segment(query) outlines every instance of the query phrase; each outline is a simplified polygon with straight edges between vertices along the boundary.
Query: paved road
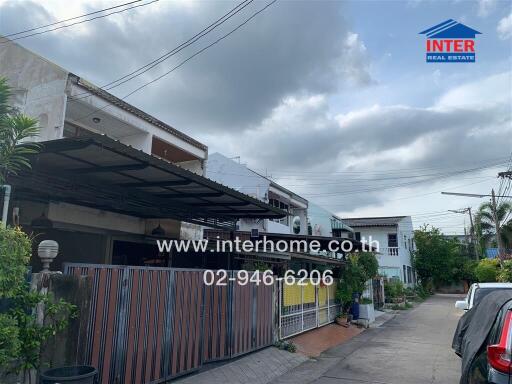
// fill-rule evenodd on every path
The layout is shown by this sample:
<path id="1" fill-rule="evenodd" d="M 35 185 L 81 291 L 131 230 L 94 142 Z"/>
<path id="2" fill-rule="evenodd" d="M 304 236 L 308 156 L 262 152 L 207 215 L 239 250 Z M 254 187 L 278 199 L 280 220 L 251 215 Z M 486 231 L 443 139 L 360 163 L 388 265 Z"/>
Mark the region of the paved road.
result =
<path id="1" fill-rule="evenodd" d="M 274 381 L 275 384 L 360 384 L 364 383 L 379 384 L 457 384 L 460 376 L 460 360 L 451 350 L 452 336 L 461 313 L 453 307 L 459 296 L 451 295 L 436 295 L 412 310 L 400 314 L 380 327 L 368 330 L 350 341 L 327 351 L 317 359 L 306 362 L 291 372 Z"/>

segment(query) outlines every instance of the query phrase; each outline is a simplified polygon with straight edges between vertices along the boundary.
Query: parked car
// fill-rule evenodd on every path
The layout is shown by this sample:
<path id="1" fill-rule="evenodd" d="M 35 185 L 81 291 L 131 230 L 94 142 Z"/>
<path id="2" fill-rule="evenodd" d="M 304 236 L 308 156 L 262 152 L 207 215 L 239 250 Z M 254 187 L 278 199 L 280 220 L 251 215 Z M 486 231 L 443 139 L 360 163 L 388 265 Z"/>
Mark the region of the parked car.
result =
<path id="1" fill-rule="evenodd" d="M 462 359 L 461 384 L 512 384 L 511 376 L 512 368 L 512 290 L 496 290 L 489 293 L 470 310 L 465 313 L 460 319 L 453 339 L 452 348 Z"/>
<path id="2" fill-rule="evenodd" d="M 499 290 L 503 290 L 512 289 L 512 283 L 473 283 L 470 288 L 465 299 L 464 300 L 456 301 L 455 306 L 456 308 L 465 310 L 469 310 L 481 301 L 485 296 L 491 292 Z"/>

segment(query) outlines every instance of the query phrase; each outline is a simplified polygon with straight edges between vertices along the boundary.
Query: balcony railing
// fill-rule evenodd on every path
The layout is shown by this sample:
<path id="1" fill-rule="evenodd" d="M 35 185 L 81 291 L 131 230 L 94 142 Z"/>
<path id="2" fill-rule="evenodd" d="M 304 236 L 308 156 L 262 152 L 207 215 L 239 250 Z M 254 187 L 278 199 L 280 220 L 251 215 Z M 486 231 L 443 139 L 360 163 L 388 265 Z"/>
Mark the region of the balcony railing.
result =
<path id="1" fill-rule="evenodd" d="M 380 249 L 380 253 L 383 255 L 388 256 L 398 256 L 399 254 L 399 247 L 381 247 Z"/>

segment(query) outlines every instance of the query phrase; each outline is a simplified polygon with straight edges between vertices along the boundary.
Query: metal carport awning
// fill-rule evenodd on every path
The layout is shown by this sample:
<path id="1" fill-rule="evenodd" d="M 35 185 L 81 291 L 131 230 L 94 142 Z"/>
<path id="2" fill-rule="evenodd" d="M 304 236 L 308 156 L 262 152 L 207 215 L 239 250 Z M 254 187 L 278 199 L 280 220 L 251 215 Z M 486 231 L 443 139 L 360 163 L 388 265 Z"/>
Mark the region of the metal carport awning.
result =
<path id="1" fill-rule="evenodd" d="M 92 134 L 85 137 L 69 138 L 42 142 L 40 152 L 30 158 L 32 169 L 10 178 L 8 182 L 14 186 L 14 198 L 48 202 L 64 202 L 144 218 L 169 218 L 216 228 L 233 228 L 239 218 L 283 218 L 287 213 L 265 203 L 156 157 L 121 143 L 104 135 Z"/>

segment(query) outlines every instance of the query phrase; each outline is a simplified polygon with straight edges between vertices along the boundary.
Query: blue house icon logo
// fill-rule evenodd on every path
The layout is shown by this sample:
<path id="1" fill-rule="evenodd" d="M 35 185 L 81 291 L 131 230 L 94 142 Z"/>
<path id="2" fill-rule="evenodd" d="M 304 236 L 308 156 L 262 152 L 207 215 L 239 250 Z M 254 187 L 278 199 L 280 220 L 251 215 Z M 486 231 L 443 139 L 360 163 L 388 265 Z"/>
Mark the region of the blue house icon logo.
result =
<path id="1" fill-rule="evenodd" d="M 450 19 L 425 30 L 419 33 L 427 36 L 426 45 L 426 62 L 475 62 L 475 36 L 482 33 L 452 19 Z"/>

